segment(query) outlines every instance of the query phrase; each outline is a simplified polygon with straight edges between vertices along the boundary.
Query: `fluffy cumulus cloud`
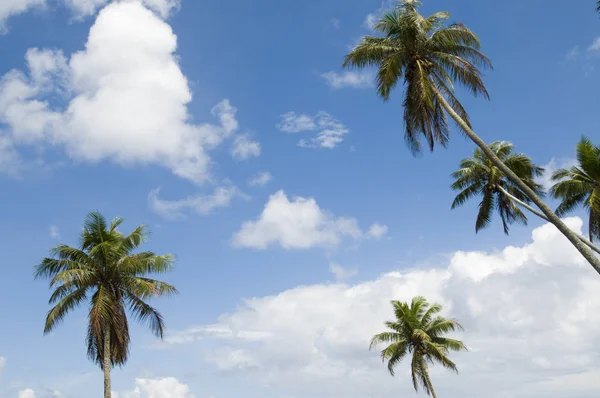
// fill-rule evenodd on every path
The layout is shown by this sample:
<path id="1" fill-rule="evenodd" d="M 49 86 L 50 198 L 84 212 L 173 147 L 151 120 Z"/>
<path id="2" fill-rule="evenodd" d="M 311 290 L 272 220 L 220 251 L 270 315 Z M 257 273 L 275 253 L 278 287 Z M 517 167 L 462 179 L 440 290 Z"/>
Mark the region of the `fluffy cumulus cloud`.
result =
<path id="1" fill-rule="evenodd" d="M 316 247 L 330 248 L 338 246 L 344 238 L 358 239 L 365 236 L 354 217 L 337 217 L 325 210 L 321 209 L 314 198 L 295 197 L 291 199 L 281 190 L 271 196 L 257 220 L 245 222 L 234 236 L 233 241 L 233 246 L 260 249 L 266 249 L 272 245 L 278 245 L 285 249 L 306 249 Z"/>
<path id="2" fill-rule="evenodd" d="M 326 112 L 321 111 L 314 116 L 303 114 L 298 114 L 295 112 L 288 112 L 280 116 L 280 121 L 276 127 L 281 131 L 287 133 L 313 132 L 315 135 L 309 139 L 301 139 L 298 143 L 299 146 L 305 148 L 320 148 L 333 149 L 343 142 L 344 138 L 350 131 L 340 122 Z"/>
<path id="3" fill-rule="evenodd" d="M 227 184 L 216 188 L 212 194 L 208 195 L 203 195 L 199 194 L 176 200 L 164 200 L 159 197 L 160 189 L 153 190 L 149 194 L 149 207 L 156 213 L 168 219 L 179 219 L 185 217 L 186 213 L 191 212 L 202 216 L 211 214 L 220 208 L 229 207 L 234 198 L 239 197 L 246 198 L 246 196 L 236 187 L 227 182 Z"/>
<path id="4" fill-rule="evenodd" d="M 102 7 L 110 1 L 108 0 L 64 0 L 68 7 L 72 10 L 76 17 L 84 17 L 94 15 L 98 9 Z M 179 8 L 180 4 L 180 0 L 142 0 L 143 4 L 154 11 L 163 18 L 167 18 L 173 11 Z M 128 2 L 132 0 L 124 0 Z"/>
<path id="5" fill-rule="evenodd" d="M 444 315 L 458 318 L 466 329 L 455 336 L 466 342 L 470 352 L 451 354 L 461 370 L 458 376 L 437 366 L 432 367 L 432 377 L 438 393 L 448 398 L 479 396 L 494 398 L 593 398 L 600 387 L 600 348 L 597 343 L 600 327 L 600 278 L 553 226 L 545 225 L 532 232 L 532 241 L 524 245 L 493 252 L 455 252 L 441 267 L 394 272 L 352 286 L 338 283 L 298 287 L 272 296 L 248 299 L 232 313 L 222 315 L 216 324 L 200 326 L 175 334 L 171 343 L 186 343 L 209 339 L 208 359 L 219 358 L 218 369 L 235 369 L 239 373 L 252 372 L 253 376 L 294 396 L 347 397 L 413 396 L 407 363 L 401 363 L 395 378 L 390 377 L 376 352 L 368 352 L 369 337 L 384 329 L 383 321 L 392 318 L 389 300 L 409 300 L 418 294 L 445 305 Z M 570 218 L 565 221 L 574 230 L 581 232 L 582 219 Z"/>
<path id="6" fill-rule="evenodd" d="M 368 71 L 363 71 L 359 72 L 353 71 L 347 71 L 340 73 L 331 71 L 320 75 L 331 88 L 338 89 L 350 87 L 351 88 L 368 88 L 373 87 L 373 81 L 374 77 L 372 73 Z"/>
<path id="7" fill-rule="evenodd" d="M 208 152 L 226 140 L 233 138 L 239 127 L 236 118 L 236 109 L 225 99 L 211 110 L 216 123 L 196 124 L 191 122 L 187 106 L 193 98 L 188 83 L 179 66 L 175 55 L 177 39 L 170 26 L 138 1 L 114 2 L 103 9 L 92 27 L 84 50 L 75 53 L 68 59 L 59 51 L 30 49 L 26 56 L 28 72 L 10 71 L 0 82 L 0 123 L 6 124 L 8 133 L 2 136 L 3 148 L 14 148 L 30 145 L 62 148 L 72 159 L 88 162 L 111 161 L 121 164 L 158 164 L 171 169 L 174 174 L 200 184 L 210 178 L 211 160 Z M 59 96 L 65 99 L 66 105 L 59 109 L 51 104 L 46 98 Z M 241 156 L 256 155 L 256 147 L 238 151 Z M 159 0 L 152 4 L 162 4 Z"/>
<path id="8" fill-rule="evenodd" d="M 35 392 L 31 389 L 26 389 L 18 392 L 18 398 L 34 398 L 36 397 Z"/>
<path id="9" fill-rule="evenodd" d="M 133 391 L 127 392 L 113 392 L 112 394 L 114 398 L 195 398 L 188 385 L 182 383 L 175 378 L 169 377 L 171 378 L 155 379 L 148 379 L 140 378 L 136 379 L 136 387 Z"/>

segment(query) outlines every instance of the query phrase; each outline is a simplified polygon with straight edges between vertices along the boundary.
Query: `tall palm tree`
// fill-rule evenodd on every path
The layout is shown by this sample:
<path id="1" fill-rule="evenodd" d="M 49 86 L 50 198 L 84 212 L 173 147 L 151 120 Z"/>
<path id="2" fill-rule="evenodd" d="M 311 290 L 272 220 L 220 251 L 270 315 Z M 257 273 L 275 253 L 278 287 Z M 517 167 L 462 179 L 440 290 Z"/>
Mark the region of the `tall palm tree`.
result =
<path id="1" fill-rule="evenodd" d="M 50 288 L 54 290 L 49 301 L 54 307 L 48 312 L 44 330 L 45 334 L 54 330 L 69 312 L 85 302 L 89 302 L 90 308 L 88 316 L 87 349 L 89 359 L 98 364 L 104 373 L 104 398 L 111 398 L 110 370 L 114 365 L 124 365 L 128 358 L 130 340 L 127 311 L 138 321 L 147 325 L 157 337 L 162 338 L 166 327 L 160 313 L 146 302 L 150 298 L 175 294 L 177 290 L 169 284 L 148 278 L 148 274 L 169 272 L 173 267 L 172 255 L 156 255 L 149 251 L 133 253 L 147 238 L 147 228 L 141 224 L 127 236 L 117 230 L 124 220 L 118 217 L 108 224 L 99 212 L 91 212 L 86 218 L 77 248 L 61 244 L 51 250 L 51 257 L 44 258 L 35 270 L 35 277 L 50 279 Z"/>
<path id="2" fill-rule="evenodd" d="M 467 113 L 454 93 L 454 82 L 461 84 L 474 94 L 489 97 L 482 80 L 482 75 L 478 67 L 492 67 L 489 59 L 480 52 L 480 44 L 477 36 L 462 24 L 443 25 L 450 15 L 446 12 L 439 12 L 425 18 L 418 11 L 420 0 L 399 0 L 398 7 L 383 15 L 375 26 L 375 30 L 382 33 L 383 37 L 367 36 L 346 56 L 343 66 L 359 68 L 378 67 L 376 80 L 378 93 L 385 101 L 390 98 L 391 90 L 402 80 L 405 86 L 404 107 L 405 136 L 410 148 L 415 152 L 421 151 L 421 140 L 425 139 L 430 149 L 434 149 L 436 143 L 445 146 L 449 139 L 448 114 L 461 129 L 482 151 L 500 171 L 534 203 L 557 229 L 565 235 L 596 271 L 600 274 L 600 261 L 561 220 L 544 201 L 501 160 L 472 129 Z"/>
<path id="3" fill-rule="evenodd" d="M 463 328 L 455 319 L 448 319 L 437 315 L 443 308 L 438 304 L 429 305 L 426 299 L 422 297 L 414 297 L 410 303 L 391 301 L 396 320 L 384 323 L 390 331 L 375 335 L 372 339 L 370 349 L 380 344 L 389 344 L 381 352 L 382 361 L 388 361 L 388 369 L 391 375 L 394 376 L 394 368 L 411 353 L 411 372 L 413 385 L 417 393 L 420 384 L 427 394 L 437 398 L 428 371 L 428 365 L 437 363 L 458 373 L 457 367 L 448 357 L 449 351 L 455 351 L 468 350 L 462 341 L 444 337 L 448 333 Z"/>
<path id="4" fill-rule="evenodd" d="M 587 210 L 589 214 L 589 237 L 591 241 L 600 239 L 600 147 L 594 145 L 587 138 L 583 137 L 577 145 L 577 155 L 578 165 L 573 167 L 569 170 L 563 169 L 557 171 L 553 174 L 552 180 L 557 182 L 551 189 L 551 193 L 553 197 L 562 200 L 556 211 L 559 216 L 563 216 L 577 207 L 583 205 Z"/>
<path id="5" fill-rule="evenodd" d="M 509 234 L 509 225 L 517 222 L 527 226 L 527 217 L 512 199 L 513 197 L 523 202 L 530 203 L 530 199 L 495 166 L 491 161 L 479 148 L 474 150 L 473 157 L 464 159 L 460 163 L 460 168 L 451 175 L 455 180 L 451 186 L 453 190 L 460 191 L 452 203 L 452 210 L 462 205 L 468 200 L 476 196 L 482 196 L 476 221 L 476 232 L 490 224 L 492 219 L 492 213 L 496 210 L 502 221 L 504 232 Z M 513 154 L 514 144 L 504 141 L 497 141 L 490 144 L 490 148 L 502 161 L 508 167 L 537 194 L 541 196 L 544 194 L 542 186 L 534 181 L 534 177 L 542 176 L 544 169 L 534 164 L 529 157 L 522 154 Z"/>

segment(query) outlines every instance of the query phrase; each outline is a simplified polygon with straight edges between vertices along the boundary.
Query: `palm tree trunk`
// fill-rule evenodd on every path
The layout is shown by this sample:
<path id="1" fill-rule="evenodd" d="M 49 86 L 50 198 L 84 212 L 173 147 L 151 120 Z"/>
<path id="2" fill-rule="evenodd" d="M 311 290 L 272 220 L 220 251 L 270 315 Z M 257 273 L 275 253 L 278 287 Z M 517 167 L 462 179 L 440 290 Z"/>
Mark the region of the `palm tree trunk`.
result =
<path id="1" fill-rule="evenodd" d="M 104 382 L 104 398 L 111 398 L 111 381 L 110 377 L 111 367 L 111 361 L 110 338 L 110 331 L 108 327 L 103 331 L 105 332 L 104 339 L 104 347 L 103 352 L 104 356 L 103 360 Z"/>
<path id="2" fill-rule="evenodd" d="M 511 194 L 503 188 L 499 186 L 497 187 L 506 197 L 520 205 L 539 217 L 546 221 L 550 222 L 546 216 L 528 204 L 522 201 Z M 577 235 L 579 239 L 594 251 L 600 254 L 600 249 L 596 246 L 589 240 L 583 236 Z"/>
<path id="3" fill-rule="evenodd" d="M 505 165 L 502 161 L 456 112 L 440 92 L 432 80 L 432 87 L 437 98 L 448 113 L 462 129 L 465 133 L 486 155 L 492 162 L 497 167 L 534 202 L 551 223 L 565 236 L 600 275 L 600 258 L 596 257 L 592 251 L 579 239 L 578 235 L 566 226 L 562 221 L 540 197 L 530 188 L 511 170 Z"/>
<path id="4" fill-rule="evenodd" d="M 432 397 L 433 398 L 437 398 L 437 396 L 433 387 L 426 365 L 422 365 L 424 366 L 423 369 L 425 379 L 428 386 L 429 391 Z"/>

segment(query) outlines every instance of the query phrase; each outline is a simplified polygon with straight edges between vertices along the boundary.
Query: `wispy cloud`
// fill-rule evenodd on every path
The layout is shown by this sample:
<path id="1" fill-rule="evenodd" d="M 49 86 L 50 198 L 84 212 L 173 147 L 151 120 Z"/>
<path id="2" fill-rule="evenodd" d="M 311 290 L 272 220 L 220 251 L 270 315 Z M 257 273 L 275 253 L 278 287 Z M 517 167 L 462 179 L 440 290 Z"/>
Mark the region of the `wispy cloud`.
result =
<path id="1" fill-rule="evenodd" d="M 245 194 L 232 184 L 228 183 L 223 186 L 217 187 L 212 194 L 207 195 L 199 194 L 190 196 L 177 200 L 164 200 L 159 197 L 160 189 L 156 189 L 150 192 L 148 196 L 149 204 L 150 208 L 156 213 L 165 218 L 173 220 L 185 218 L 186 213 L 191 212 L 203 216 L 208 215 L 220 208 L 229 207 L 233 199 L 237 197 L 248 198 Z"/>
<path id="2" fill-rule="evenodd" d="M 358 275 L 358 270 L 355 268 L 346 268 L 336 263 L 330 263 L 330 272 L 335 276 L 336 280 L 343 280 L 348 279 L 357 275 Z"/>
<path id="3" fill-rule="evenodd" d="M 362 71 L 358 72 L 354 71 L 347 71 L 340 73 L 331 71 L 320 75 L 330 87 L 335 89 L 348 88 L 369 88 L 373 87 L 374 74 L 370 71 Z"/>
<path id="4" fill-rule="evenodd" d="M 267 172 L 260 172 L 254 176 L 248 181 L 248 185 L 251 186 L 263 186 L 270 182 L 272 180 L 272 176 L 271 173 Z"/>
<path id="5" fill-rule="evenodd" d="M 61 235 L 60 236 L 60 231 L 58 227 L 59 226 L 53 225 L 49 228 L 49 233 L 51 238 L 54 239 L 60 239 Z"/>
<path id="6" fill-rule="evenodd" d="M 282 115 L 280 122 L 276 125 L 279 130 L 286 133 L 316 132 L 315 137 L 308 139 L 302 139 L 298 142 L 298 146 L 305 148 L 320 148 L 333 149 L 343 142 L 344 138 L 350 131 L 349 129 L 326 112 L 322 111 L 313 116 L 305 114 L 298 114 L 295 112 L 289 112 Z"/>

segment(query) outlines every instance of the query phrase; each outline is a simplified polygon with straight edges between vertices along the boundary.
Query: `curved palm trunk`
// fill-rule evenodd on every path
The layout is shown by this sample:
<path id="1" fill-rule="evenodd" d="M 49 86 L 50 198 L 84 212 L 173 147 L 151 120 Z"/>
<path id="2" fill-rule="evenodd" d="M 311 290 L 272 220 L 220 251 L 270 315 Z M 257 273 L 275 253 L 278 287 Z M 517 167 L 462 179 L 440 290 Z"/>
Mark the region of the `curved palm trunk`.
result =
<path id="1" fill-rule="evenodd" d="M 520 205 L 539 217 L 546 221 L 550 222 L 546 216 L 528 204 L 522 201 L 511 194 L 502 187 L 498 186 L 497 188 L 508 198 L 513 201 Z M 596 246 L 588 239 L 581 235 L 577 235 L 579 239 L 594 251 L 600 254 L 600 249 Z"/>
<path id="2" fill-rule="evenodd" d="M 110 377 L 111 367 L 111 361 L 110 338 L 110 331 L 107 327 L 105 331 L 104 342 L 104 356 L 103 360 L 104 382 L 104 398 L 111 398 L 111 381 Z"/>
<path id="3" fill-rule="evenodd" d="M 540 197 L 531 189 L 511 170 L 498 157 L 488 146 L 468 125 L 454 110 L 437 88 L 432 81 L 432 87 L 437 98 L 448 113 L 463 130 L 468 137 L 481 149 L 492 162 L 497 167 L 533 201 L 547 218 L 573 245 L 600 275 L 600 258 L 596 257 L 592 251 L 579 239 L 578 235 L 567 227 L 562 221 Z"/>

